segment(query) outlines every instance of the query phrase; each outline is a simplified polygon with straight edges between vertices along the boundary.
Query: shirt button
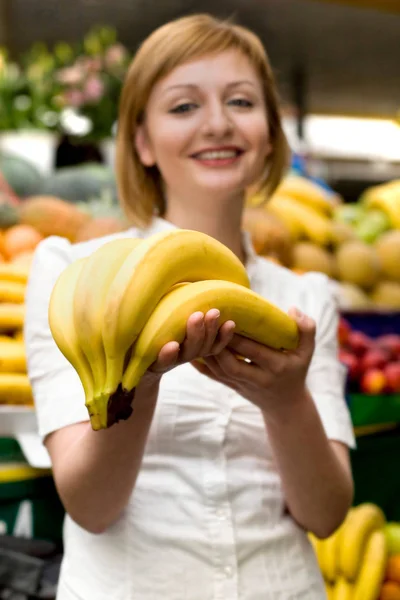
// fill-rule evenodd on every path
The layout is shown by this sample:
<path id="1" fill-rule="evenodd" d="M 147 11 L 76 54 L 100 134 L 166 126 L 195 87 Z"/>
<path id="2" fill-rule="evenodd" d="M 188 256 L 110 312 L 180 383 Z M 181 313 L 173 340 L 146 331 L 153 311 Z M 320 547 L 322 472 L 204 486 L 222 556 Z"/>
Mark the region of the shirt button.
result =
<path id="1" fill-rule="evenodd" d="M 218 509 L 216 513 L 219 520 L 220 519 L 222 521 L 226 519 L 226 514 L 224 510 L 225 509 Z"/>
<path id="2" fill-rule="evenodd" d="M 233 575 L 233 568 L 230 566 L 226 566 L 224 569 L 224 573 L 226 577 L 227 578 L 231 578 Z"/>

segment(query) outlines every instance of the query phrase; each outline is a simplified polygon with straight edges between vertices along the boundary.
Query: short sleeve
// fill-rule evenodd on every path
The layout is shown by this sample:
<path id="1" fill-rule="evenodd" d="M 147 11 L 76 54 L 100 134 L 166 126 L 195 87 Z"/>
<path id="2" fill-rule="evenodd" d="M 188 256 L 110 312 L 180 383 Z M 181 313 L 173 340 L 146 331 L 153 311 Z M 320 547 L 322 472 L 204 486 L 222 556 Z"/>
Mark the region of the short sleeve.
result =
<path id="1" fill-rule="evenodd" d="M 316 320 L 317 327 L 315 352 L 308 372 L 307 385 L 316 405 L 325 430 L 329 439 L 339 441 L 351 448 L 355 448 L 355 436 L 350 414 L 345 398 L 346 370 L 338 358 L 338 343 L 337 334 L 339 315 L 337 301 L 327 278 L 318 274 L 303 275 L 309 293 L 313 296 L 310 303 L 319 310 L 310 310 L 309 314 Z"/>
<path id="2" fill-rule="evenodd" d="M 71 424 L 88 420 L 84 391 L 78 375 L 58 348 L 52 336 L 48 320 L 48 310 L 51 293 L 59 276 L 71 261 L 71 245 L 65 238 L 49 237 L 39 244 L 35 253 L 28 282 L 26 296 L 26 313 L 24 331 L 27 357 L 28 375 L 32 386 L 37 418 L 39 434 L 43 437 L 51 432 Z"/>

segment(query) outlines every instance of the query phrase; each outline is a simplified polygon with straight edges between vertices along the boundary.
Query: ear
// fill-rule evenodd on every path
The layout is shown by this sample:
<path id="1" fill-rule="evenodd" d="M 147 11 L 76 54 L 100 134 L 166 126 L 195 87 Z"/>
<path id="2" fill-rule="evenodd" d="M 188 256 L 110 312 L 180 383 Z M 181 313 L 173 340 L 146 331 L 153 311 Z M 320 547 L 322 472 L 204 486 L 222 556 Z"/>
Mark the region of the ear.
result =
<path id="1" fill-rule="evenodd" d="M 149 167 L 154 166 L 156 162 L 145 126 L 142 124 L 137 127 L 134 141 L 136 150 L 141 161 L 143 165 Z"/>

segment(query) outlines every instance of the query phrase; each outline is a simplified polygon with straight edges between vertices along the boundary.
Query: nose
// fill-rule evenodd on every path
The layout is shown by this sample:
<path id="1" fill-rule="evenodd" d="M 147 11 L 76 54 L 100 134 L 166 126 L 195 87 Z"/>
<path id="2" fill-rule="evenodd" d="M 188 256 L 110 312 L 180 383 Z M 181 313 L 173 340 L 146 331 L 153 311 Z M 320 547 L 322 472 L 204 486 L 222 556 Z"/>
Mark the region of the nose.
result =
<path id="1" fill-rule="evenodd" d="M 206 137 L 212 137 L 218 139 L 223 139 L 227 137 L 232 133 L 233 125 L 228 109 L 220 100 L 214 100 L 207 105 L 207 109 L 204 114 L 203 133 Z"/>

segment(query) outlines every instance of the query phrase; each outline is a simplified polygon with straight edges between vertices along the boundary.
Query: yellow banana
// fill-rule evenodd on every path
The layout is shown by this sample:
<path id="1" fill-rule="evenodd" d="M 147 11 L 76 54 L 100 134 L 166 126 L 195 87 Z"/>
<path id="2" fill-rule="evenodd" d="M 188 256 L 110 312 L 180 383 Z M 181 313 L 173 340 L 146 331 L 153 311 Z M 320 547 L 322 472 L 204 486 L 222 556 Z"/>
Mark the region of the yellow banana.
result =
<path id="1" fill-rule="evenodd" d="M 59 349 L 76 370 L 81 380 L 85 392 L 86 404 L 91 405 L 93 394 L 93 381 L 90 366 L 78 342 L 74 321 L 74 298 L 75 288 L 80 274 L 87 259 L 86 257 L 77 260 L 70 264 L 60 275 L 53 289 L 50 300 L 48 313 L 50 329 L 54 339 Z"/>
<path id="2" fill-rule="evenodd" d="M 23 329 L 18 329 L 14 334 L 12 338 L 10 339 L 13 341 L 20 341 L 24 342 L 24 334 Z"/>
<path id="3" fill-rule="evenodd" d="M 313 534 L 308 532 L 308 536 L 314 550 L 318 564 L 323 575 L 324 575 L 323 568 L 323 547 L 324 541 L 318 538 Z"/>
<path id="4" fill-rule="evenodd" d="M 353 600 L 378 600 L 381 588 L 385 575 L 387 565 L 388 551 L 386 536 L 383 530 L 377 530 L 372 532 L 367 542 L 360 572 L 354 587 L 354 594 L 352 597 Z"/>
<path id="5" fill-rule="evenodd" d="M 266 205 L 266 209 L 276 213 L 278 217 L 284 218 L 289 222 L 297 224 L 298 232 L 298 236 L 304 237 L 317 244 L 323 246 L 332 244 L 336 241 L 336 236 L 329 218 L 321 214 L 308 206 L 302 204 L 293 198 L 282 196 L 273 196 Z"/>
<path id="6" fill-rule="evenodd" d="M 18 340 L 17 339 L 15 335 L 1 334 L 0 335 L 0 342 L 3 343 L 13 343 Z"/>
<path id="7" fill-rule="evenodd" d="M 33 398 L 32 391 L 28 377 L 26 374 L 18 373 L 0 373 L 0 404 L 14 404 L 33 405 Z"/>
<path id="8" fill-rule="evenodd" d="M 5 281 L 0 279 L 0 302 L 17 303 L 23 303 L 25 298 L 26 285 L 23 283 L 15 281 Z"/>
<path id="9" fill-rule="evenodd" d="M 120 238 L 104 244 L 88 257 L 83 266 L 75 287 L 74 300 L 74 321 L 77 340 L 90 365 L 92 373 L 94 388 L 94 396 L 98 396 L 102 391 L 105 382 L 106 362 L 102 336 L 101 324 L 104 318 L 104 304 L 111 283 L 118 269 L 131 251 L 138 246 L 140 240 L 132 238 Z"/>
<path id="10" fill-rule="evenodd" d="M 142 241 L 128 256 L 116 274 L 110 286 L 105 302 L 102 332 L 107 364 L 105 394 L 111 394 L 116 390 L 121 380 L 126 354 L 145 324 L 158 302 L 175 283 L 190 282 L 207 279 L 224 279 L 250 288 L 249 280 L 244 266 L 233 252 L 221 243 L 208 235 L 192 230 L 177 229 L 156 234 Z"/>
<path id="11" fill-rule="evenodd" d="M 24 323 L 25 313 L 25 307 L 23 304 L 9 303 L 0 303 L 0 331 L 10 331 L 22 328 Z"/>
<path id="12" fill-rule="evenodd" d="M 390 184 L 385 184 L 381 186 L 375 186 L 366 191 L 363 196 L 363 200 L 368 208 L 372 209 L 376 208 L 385 212 L 391 224 L 394 229 L 400 229 L 400 182 L 390 182 Z"/>
<path id="13" fill-rule="evenodd" d="M 373 503 L 363 503 L 352 510 L 349 516 L 342 533 L 339 554 L 339 568 L 341 573 L 350 581 L 354 581 L 357 577 L 361 566 L 366 544 L 372 532 L 383 527 L 385 523 L 385 517 L 381 509 Z"/>
<path id="14" fill-rule="evenodd" d="M 354 596 L 354 586 L 343 577 L 341 575 L 337 580 L 333 588 L 332 600 L 353 600 Z"/>
<path id="15" fill-rule="evenodd" d="M 26 284 L 29 276 L 29 270 L 30 270 L 28 266 L 10 263 L 2 263 L 0 266 L 0 281 L 4 281 L 17 282 L 21 283 Z"/>
<path id="16" fill-rule="evenodd" d="M 293 198 L 299 202 L 325 215 L 331 216 L 334 208 L 337 203 L 333 198 L 334 198 L 333 194 L 329 194 L 320 186 L 307 178 L 296 175 L 288 175 L 277 188 L 276 193 L 278 195 L 288 196 Z"/>
<path id="17" fill-rule="evenodd" d="M 275 217 L 279 219 L 288 230 L 293 241 L 300 240 L 304 235 L 304 229 L 302 223 L 289 211 L 285 205 L 285 197 L 274 195 L 263 206 L 267 213 L 271 214 Z M 280 201 L 282 197 L 283 202 Z"/>
<path id="18" fill-rule="evenodd" d="M 122 389 L 129 392 L 135 388 L 144 373 L 156 359 L 163 345 L 171 341 L 182 343 L 185 337 L 187 319 L 193 313 L 199 311 L 204 313 L 213 308 L 219 309 L 221 323 L 232 320 L 236 323 L 236 333 L 276 349 L 295 349 L 298 343 L 298 330 L 296 322 L 285 313 L 259 295 L 243 286 L 231 282 L 215 280 L 207 280 L 193 283 L 173 290 L 162 299 L 156 307 L 139 335 L 132 349 L 132 354 L 122 379 Z"/>
<path id="19" fill-rule="evenodd" d="M 337 579 L 339 572 L 339 552 L 341 535 L 343 526 L 337 529 L 330 537 L 323 540 L 322 543 L 322 548 L 321 552 L 322 556 L 323 573 L 325 580 L 333 584 Z"/>
<path id="20" fill-rule="evenodd" d="M 329 584 L 325 583 L 325 588 L 327 600 L 334 600 L 334 587 Z"/>
<path id="21" fill-rule="evenodd" d="M 26 361 L 25 348 L 23 342 L 12 341 L 12 343 L 8 342 L 0 342 L 0 373 L 26 373 L 27 368 Z"/>

